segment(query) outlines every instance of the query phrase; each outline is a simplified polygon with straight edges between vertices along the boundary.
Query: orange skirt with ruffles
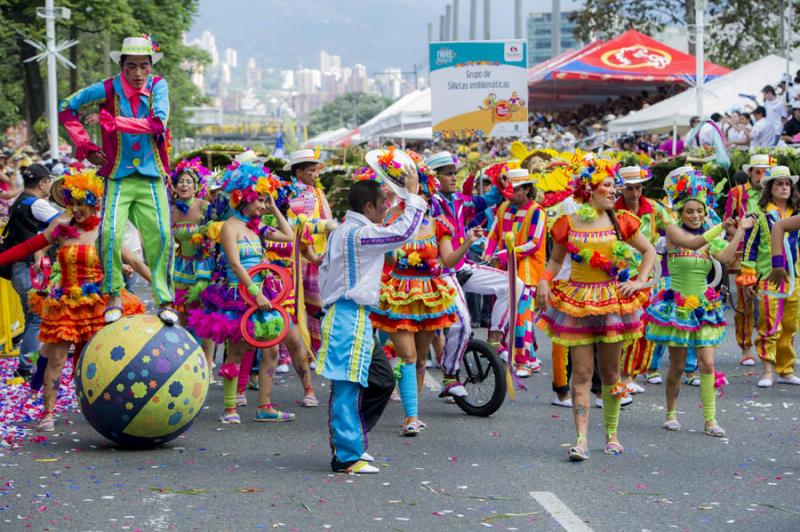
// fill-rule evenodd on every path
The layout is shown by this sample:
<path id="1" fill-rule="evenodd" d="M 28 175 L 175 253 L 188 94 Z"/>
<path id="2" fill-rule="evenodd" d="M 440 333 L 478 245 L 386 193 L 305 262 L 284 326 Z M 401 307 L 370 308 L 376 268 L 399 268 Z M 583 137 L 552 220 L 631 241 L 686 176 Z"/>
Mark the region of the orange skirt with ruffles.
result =
<path id="1" fill-rule="evenodd" d="M 42 343 L 51 344 L 65 342 L 77 344 L 88 342 L 96 333 L 106 325 L 103 316 L 108 300 L 108 295 L 94 294 L 76 296 L 64 295 L 57 299 L 48 295 L 32 291 L 29 294 L 29 304 L 32 310 L 41 317 L 42 323 L 40 329 L 39 339 Z M 145 313 L 145 308 L 139 298 L 123 289 L 121 293 L 123 313 L 125 316 Z"/>
<path id="2" fill-rule="evenodd" d="M 456 290 L 445 281 L 437 277 L 418 277 L 389 275 L 382 284 L 378 308 L 369 315 L 374 327 L 387 332 L 409 331 L 415 332 L 440 330 L 449 327 L 458 321 L 456 304 L 455 306 Z"/>
<path id="3" fill-rule="evenodd" d="M 649 290 L 640 291 L 629 297 L 623 296 L 618 289 L 618 283 L 614 281 L 588 282 L 579 282 L 571 280 L 559 280 L 552 283 L 550 298 L 550 305 L 556 309 L 574 317 L 594 316 L 612 313 L 623 315 L 632 313 L 640 310 L 649 302 Z"/>

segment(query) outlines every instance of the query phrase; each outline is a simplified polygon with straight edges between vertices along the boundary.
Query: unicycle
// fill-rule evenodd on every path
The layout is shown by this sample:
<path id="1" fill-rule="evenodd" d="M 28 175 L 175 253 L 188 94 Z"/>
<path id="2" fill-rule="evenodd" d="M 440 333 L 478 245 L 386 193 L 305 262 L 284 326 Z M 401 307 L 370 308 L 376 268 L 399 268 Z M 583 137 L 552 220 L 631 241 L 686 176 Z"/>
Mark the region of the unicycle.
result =
<path id="1" fill-rule="evenodd" d="M 457 380 L 465 387 L 468 393 L 467 397 L 453 397 L 456 403 L 465 413 L 475 416 L 488 417 L 497 411 L 503 403 L 507 394 L 506 364 L 491 345 L 484 341 L 470 337 L 459 371 L 456 376 Z"/>

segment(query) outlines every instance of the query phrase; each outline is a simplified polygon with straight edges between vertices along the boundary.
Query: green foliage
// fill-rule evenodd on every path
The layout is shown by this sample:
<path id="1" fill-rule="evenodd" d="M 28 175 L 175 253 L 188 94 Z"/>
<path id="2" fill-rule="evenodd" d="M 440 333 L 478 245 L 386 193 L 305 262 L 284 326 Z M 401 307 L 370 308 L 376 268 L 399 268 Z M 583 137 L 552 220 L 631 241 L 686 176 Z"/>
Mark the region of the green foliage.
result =
<path id="1" fill-rule="evenodd" d="M 349 93 L 338 97 L 310 113 L 308 125 L 309 135 L 316 135 L 325 131 L 337 129 L 341 127 L 356 127 L 370 119 L 388 106 L 392 101 L 379 95 L 360 93 Z"/>

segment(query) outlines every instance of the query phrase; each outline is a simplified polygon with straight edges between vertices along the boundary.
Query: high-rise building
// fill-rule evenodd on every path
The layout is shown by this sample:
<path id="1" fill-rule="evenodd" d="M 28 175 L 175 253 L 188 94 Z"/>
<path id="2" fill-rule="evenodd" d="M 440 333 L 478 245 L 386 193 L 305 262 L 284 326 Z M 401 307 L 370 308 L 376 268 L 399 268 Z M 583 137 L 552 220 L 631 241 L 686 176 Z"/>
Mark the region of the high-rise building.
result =
<path id="1" fill-rule="evenodd" d="M 530 13 L 527 20 L 528 65 L 531 66 L 551 58 L 565 51 L 581 47 L 582 43 L 576 39 L 573 33 L 576 24 L 570 20 L 570 16 L 573 12 L 561 11 L 558 23 L 560 30 L 560 45 L 558 50 L 553 47 L 553 22 L 552 13 Z"/>
<path id="2" fill-rule="evenodd" d="M 219 62 L 219 53 L 216 44 L 214 35 L 209 31 L 204 31 L 201 35 L 199 39 L 192 41 L 192 45 L 196 46 L 206 51 L 211 56 L 211 66 L 217 66 Z"/>
<path id="3" fill-rule="evenodd" d="M 226 48 L 224 56 L 225 58 L 225 62 L 232 68 L 238 68 L 238 53 L 236 49 Z"/>
<path id="4" fill-rule="evenodd" d="M 320 50 L 319 55 L 320 71 L 323 73 L 330 73 L 339 76 L 341 71 L 341 56 L 330 54 L 324 50 Z"/>
<path id="5" fill-rule="evenodd" d="M 281 89 L 288 90 L 295 88 L 295 75 L 294 71 L 290 70 L 281 70 L 280 75 Z"/>
<path id="6" fill-rule="evenodd" d="M 246 61 L 245 79 L 246 84 L 250 87 L 260 84 L 261 80 L 261 71 L 257 66 L 255 58 L 248 58 L 247 63 Z"/>
<path id="7" fill-rule="evenodd" d="M 361 64 L 355 64 L 352 69 L 352 73 L 348 85 L 348 90 L 351 92 L 360 92 L 367 93 L 369 89 L 369 80 L 366 67 Z"/>
<path id="8" fill-rule="evenodd" d="M 321 85 L 322 78 L 320 70 L 315 69 L 301 68 L 294 72 L 295 86 L 300 94 L 311 94 L 316 93 Z"/>

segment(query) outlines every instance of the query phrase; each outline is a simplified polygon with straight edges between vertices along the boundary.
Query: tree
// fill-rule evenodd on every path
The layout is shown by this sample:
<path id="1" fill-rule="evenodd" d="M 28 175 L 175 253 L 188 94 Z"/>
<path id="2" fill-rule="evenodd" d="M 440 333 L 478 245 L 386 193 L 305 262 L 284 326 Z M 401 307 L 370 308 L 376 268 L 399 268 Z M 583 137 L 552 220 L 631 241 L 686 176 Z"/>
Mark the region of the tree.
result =
<path id="1" fill-rule="evenodd" d="M 310 135 L 315 135 L 322 132 L 343 127 L 356 127 L 364 123 L 384 109 L 390 104 L 391 100 L 379 95 L 362 93 L 349 93 L 338 97 L 332 101 L 313 111 L 309 114 L 308 127 Z"/>
<path id="2" fill-rule="evenodd" d="M 780 0 L 763 0 L 757 3 L 750 0 L 709 0 L 705 22 L 706 37 L 704 41 L 705 54 L 708 60 L 732 68 L 736 68 L 770 53 L 782 54 L 783 47 L 779 30 L 782 11 L 785 2 Z M 586 0 L 583 8 L 570 17 L 576 24 L 574 32 L 576 37 L 586 43 L 596 39 L 611 39 L 630 28 L 652 36 L 670 25 L 689 26 L 689 53 L 694 54 L 693 32 L 695 0 Z M 800 15 L 800 4 L 794 3 L 795 16 Z M 792 48 L 800 44 L 800 39 L 794 38 Z"/>

